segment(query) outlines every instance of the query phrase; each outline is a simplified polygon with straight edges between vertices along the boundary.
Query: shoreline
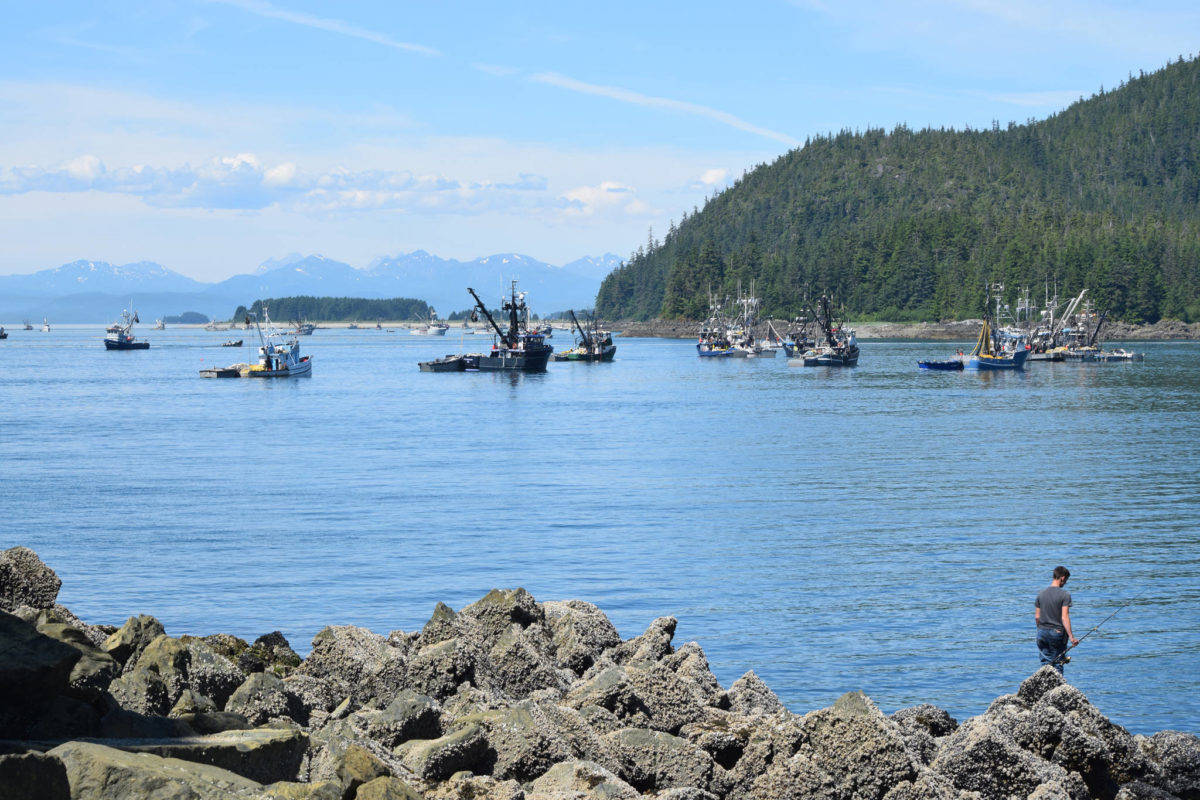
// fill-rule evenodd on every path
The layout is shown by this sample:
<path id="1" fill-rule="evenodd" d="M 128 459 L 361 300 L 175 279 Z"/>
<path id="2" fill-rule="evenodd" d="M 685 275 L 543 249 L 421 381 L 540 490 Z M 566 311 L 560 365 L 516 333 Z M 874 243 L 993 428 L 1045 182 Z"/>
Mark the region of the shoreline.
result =
<path id="1" fill-rule="evenodd" d="M 862 322 L 847 321 L 846 327 L 854 329 L 858 340 L 902 339 L 942 341 L 960 341 L 973 340 L 978 336 L 982 319 L 955 321 L 909 323 L 880 321 Z M 1163 320 L 1153 324 L 1107 323 L 1103 337 L 1103 341 L 1200 341 L 1200 323 L 1186 323 L 1176 320 Z M 603 321 L 604 326 L 620 332 L 621 336 L 690 339 L 696 337 L 700 322 L 688 320 L 659 320 L 645 321 Z M 785 320 L 771 320 L 779 332 L 786 332 L 790 323 Z M 762 335 L 766 333 L 766 324 L 757 326 L 756 332 Z"/>
<path id="2" fill-rule="evenodd" d="M 848 691 L 830 707 L 794 714 L 752 670 L 723 688 L 698 644 L 674 642 L 675 617 L 659 617 L 640 635 L 624 640 L 600 608 L 579 600 L 539 602 L 522 589 L 496 590 L 458 611 L 439 603 L 420 631 L 380 634 L 355 626 L 328 626 L 315 636 L 311 653 L 302 660 L 278 631 L 249 642 L 227 634 L 171 637 L 152 616 L 131 616 L 122 626 L 88 625 L 56 602 L 62 580 L 29 549 L 0 550 L 0 785 L 0 796 L 55 800 L 135 797 L 280 800 L 634 800 L 643 796 L 675 800 L 757 800 L 818 797 L 839 800 L 968 800 L 995 798 L 1170 800 L 1200 794 L 1200 737 L 1176 731 L 1136 736 L 1110 720 L 1049 666 L 1041 668 L 977 716 L 961 721 L 926 703 L 885 714 L 862 692 Z"/>

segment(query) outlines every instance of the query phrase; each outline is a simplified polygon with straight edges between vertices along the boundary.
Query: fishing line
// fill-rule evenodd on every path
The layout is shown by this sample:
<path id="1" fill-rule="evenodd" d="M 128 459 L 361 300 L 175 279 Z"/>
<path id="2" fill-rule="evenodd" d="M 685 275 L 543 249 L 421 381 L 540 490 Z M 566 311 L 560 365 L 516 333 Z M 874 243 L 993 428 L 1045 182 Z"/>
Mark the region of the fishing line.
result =
<path id="1" fill-rule="evenodd" d="M 1058 658 L 1051 662 L 1051 666 L 1059 666 L 1070 662 L 1069 652 L 1080 645 L 1089 636 L 1114 617 L 1123 610 L 1131 605 L 1144 596 L 1149 593 L 1150 589 L 1145 589 L 1140 593 L 1124 603 L 1100 622 L 1086 632 L 1079 638 L 1075 644 L 1068 646 Z"/>

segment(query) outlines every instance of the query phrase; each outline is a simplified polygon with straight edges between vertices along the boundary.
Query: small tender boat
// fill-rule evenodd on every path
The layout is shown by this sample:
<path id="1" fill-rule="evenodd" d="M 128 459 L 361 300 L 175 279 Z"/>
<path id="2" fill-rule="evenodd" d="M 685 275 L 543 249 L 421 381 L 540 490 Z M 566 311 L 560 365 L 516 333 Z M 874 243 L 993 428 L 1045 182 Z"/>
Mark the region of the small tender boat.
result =
<path id="1" fill-rule="evenodd" d="M 468 360 L 466 356 L 460 355 L 448 354 L 442 358 L 430 361 L 421 362 L 417 363 L 421 372 L 457 372 L 466 371 Z"/>
<path id="2" fill-rule="evenodd" d="M 136 311 L 125 309 L 120 320 L 107 328 L 104 343 L 106 350 L 140 350 L 149 348 L 149 341 L 138 341 L 132 334 L 132 326 L 140 321 Z"/>
<path id="3" fill-rule="evenodd" d="M 237 378 L 241 377 L 242 370 L 250 365 L 233 365 L 228 367 L 218 367 L 202 369 L 199 373 L 201 377 L 210 378 Z"/>
<path id="4" fill-rule="evenodd" d="M 919 361 L 917 366 L 921 369 L 926 370 L 960 371 L 964 369 L 964 362 L 960 359 L 953 359 L 945 361 Z"/>
<path id="5" fill-rule="evenodd" d="M 1092 360 L 1099 362 L 1138 361 L 1144 361 L 1145 354 L 1130 351 L 1123 348 L 1119 348 L 1113 351 L 1102 351 L 1096 354 Z"/>
<path id="6" fill-rule="evenodd" d="M 244 339 L 240 339 L 236 340 L 229 340 L 223 343 L 221 347 L 242 347 Z"/>

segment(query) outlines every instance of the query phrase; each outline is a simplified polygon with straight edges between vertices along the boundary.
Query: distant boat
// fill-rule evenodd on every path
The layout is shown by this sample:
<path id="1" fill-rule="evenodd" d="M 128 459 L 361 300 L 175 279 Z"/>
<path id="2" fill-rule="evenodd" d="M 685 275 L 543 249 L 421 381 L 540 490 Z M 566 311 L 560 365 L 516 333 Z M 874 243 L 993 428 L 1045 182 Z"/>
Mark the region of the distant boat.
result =
<path id="1" fill-rule="evenodd" d="M 8 334 L 4 327 L 0 325 L 0 340 L 6 339 L 8 338 Z"/>
<path id="2" fill-rule="evenodd" d="M 544 372 L 554 348 L 545 343 L 544 336 L 535 330 L 530 332 L 528 325 L 528 307 L 525 302 L 525 292 L 517 292 L 515 279 L 511 285 L 511 297 L 503 301 L 502 309 L 509 314 L 509 328 L 505 331 L 500 328 L 483 302 L 470 287 L 468 291 L 476 301 L 477 309 L 489 322 L 498 337 L 490 352 L 479 355 L 477 369 L 487 371 Z"/>
<path id="3" fill-rule="evenodd" d="M 138 341 L 132 334 L 133 325 L 140 322 L 137 312 L 131 309 L 127 309 L 122 312 L 122 318 L 107 328 L 104 343 L 106 350 L 141 350 L 149 348 L 149 341 Z"/>
<path id="4" fill-rule="evenodd" d="M 1023 344 L 1023 339 L 1009 340 L 1002 345 L 998 336 L 994 334 L 989 315 L 990 297 L 985 300 L 985 314 L 979 337 L 974 348 L 970 353 L 966 368 L 985 371 L 1008 370 L 1021 370 L 1032 349 Z M 997 305 L 1000 306 L 999 294 L 997 294 Z"/>
<path id="5" fill-rule="evenodd" d="M 237 340 L 228 340 L 222 344 L 222 347 L 243 347 L 243 342 L 242 338 Z"/>
<path id="6" fill-rule="evenodd" d="M 267 327 L 267 332 L 263 333 L 263 326 L 256 321 L 256 326 L 262 343 L 259 349 L 259 363 L 248 367 L 243 373 L 247 377 L 289 377 L 311 375 L 312 355 L 301 356 L 298 338 L 287 339 L 272 326 L 266 306 L 263 306 L 263 319 Z"/>
<path id="7" fill-rule="evenodd" d="M 466 370 L 469 362 L 468 356 L 451 354 L 439 359 L 417 363 L 421 372 L 458 372 Z M 477 369 L 478 355 L 470 358 L 474 360 Z"/>
<path id="8" fill-rule="evenodd" d="M 44 317 L 42 328 L 41 327 L 42 332 L 50 332 L 50 326 L 46 317 Z"/>
<path id="9" fill-rule="evenodd" d="M 846 329 L 842 323 L 834 321 L 831 298 L 827 295 L 822 295 L 816 307 L 812 309 L 813 315 L 824 336 L 825 341 L 789 360 L 789 366 L 855 366 L 858 362 L 860 351 L 853 329 Z"/>
<path id="10" fill-rule="evenodd" d="M 23 320 L 23 330 L 30 331 L 34 329 L 32 324 L 27 320 Z"/>
<path id="11" fill-rule="evenodd" d="M 348 329 L 353 330 L 357 329 L 360 327 L 355 323 L 351 323 L 348 325 Z"/>
<path id="12" fill-rule="evenodd" d="M 590 317 L 587 330 L 580 324 L 572 309 L 570 315 L 580 337 L 576 346 L 563 352 L 555 353 L 553 357 L 555 361 L 611 362 L 615 356 L 616 348 L 609 331 L 600 330 L 594 317 Z"/>
<path id="13" fill-rule="evenodd" d="M 153 330 L 165 330 L 165 321 L 161 318 L 157 318 Z"/>

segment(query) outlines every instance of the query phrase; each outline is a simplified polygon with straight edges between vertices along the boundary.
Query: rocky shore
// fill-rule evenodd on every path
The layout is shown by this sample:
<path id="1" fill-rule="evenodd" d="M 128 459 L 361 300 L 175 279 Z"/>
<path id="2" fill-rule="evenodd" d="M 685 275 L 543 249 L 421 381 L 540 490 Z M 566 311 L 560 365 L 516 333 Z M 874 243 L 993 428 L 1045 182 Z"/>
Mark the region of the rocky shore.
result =
<path id="1" fill-rule="evenodd" d="M 978 337 L 982 319 L 972 319 L 959 321 L 908 323 L 884 322 L 847 322 L 861 340 L 884 339 L 903 339 L 969 341 Z M 1120 322 L 1105 323 L 1104 338 L 1108 341 L 1195 340 L 1200 340 L 1200 323 L 1186 323 L 1176 320 L 1163 320 L 1151 325 L 1136 325 Z M 695 321 L 667 320 L 645 321 L 605 321 L 604 325 L 626 337 L 646 337 L 691 339 L 697 336 L 699 323 Z M 785 320 L 773 320 L 775 328 L 782 333 L 788 330 L 790 324 Z M 755 332 L 759 335 L 765 335 L 767 331 L 765 323 Z"/>
<path id="2" fill-rule="evenodd" d="M 0 798 L 7 800 L 201 800 L 239 798 L 303 800 L 599 800 L 646 797 L 680 800 L 922 800 L 1089 800 L 1200 800 L 1200 738 L 1179 731 L 1131 736 L 1048 667 L 1032 675 L 979 716 L 960 722 L 932 704 L 884 714 L 863 693 L 849 692 L 830 707 L 800 715 L 790 712 L 752 671 L 723 688 L 695 643 L 674 644 L 675 619 L 657 618 L 642 635 L 624 641 L 600 608 L 578 600 L 539 602 L 522 589 L 496 590 L 457 612 L 440 603 L 422 630 L 382 634 L 344 625 L 319 632 L 302 660 L 277 631 L 250 642 L 225 634 L 171 637 L 153 616 L 132 616 L 119 627 L 87 624 L 56 603 L 60 580 L 31 550 L 18 547 L 0 553 Z"/>

